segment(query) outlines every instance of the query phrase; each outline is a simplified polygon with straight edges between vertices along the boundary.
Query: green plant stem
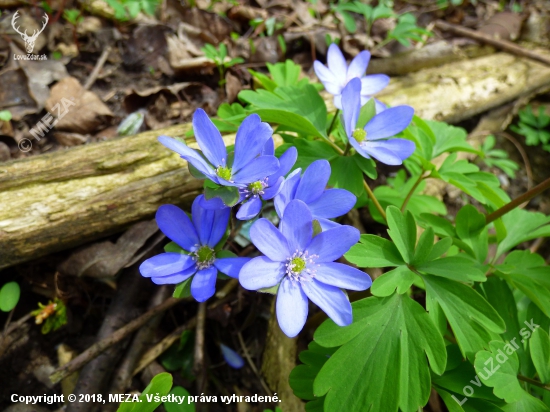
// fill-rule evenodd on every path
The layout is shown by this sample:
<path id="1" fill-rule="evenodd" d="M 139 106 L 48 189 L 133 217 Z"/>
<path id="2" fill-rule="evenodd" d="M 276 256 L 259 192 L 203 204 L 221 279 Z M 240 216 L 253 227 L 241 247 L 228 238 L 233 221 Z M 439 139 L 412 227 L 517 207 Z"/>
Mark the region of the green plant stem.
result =
<path id="1" fill-rule="evenodd" d="M 487 215 L 486 216 L 486 225 L 496 220 L 525 202 L 530 200 L 550 187 L 550 177 L 544 181 L 530 190 L 493 212 Z"/>
<path id="2" fill-rule="evenodd" d="M 348 140 L 348 142 L 345 149 L 343 153 L 343 156 L 347 156 L 351 148 L 351 146 L 349 142 Z"/>
<path id="3" fill-rule="evenodd" d="M 546 385 L 543 383 L 530 378 L 526 377 L 522 375 L 518 374 L 517 377 L 520 380 L 539 387 L 548 391 L 550 391 L 550 385 Z"/>
<path id="4" fill-rule="evenodd" d="M 332 120 L 328 130 L 327 136 L 330 136 L 331 133 L 335 124 L 337 117 L 340 111 L 340 109 L 337 109 Z"/>
<path id="5" fill-rule="evenodd" d="M 363 180 L 363 185 L 369 197 L 373 202 L 375 206 L 385 221 L 387 220 L 385 211 L 384 210 L 378 201 L 374 194 L 365 180 Z"/>
<path id="6" fill-rule="evenodd" d="M 424 178 L 423 173 L 424 175 L 424 170 L 422 170 L 417 180 L 414 184 L 413 186 L 408 193 L 401 208 L 401 212 L 405 211 L 407 205 L 416 189 L 423 180 Z"/>

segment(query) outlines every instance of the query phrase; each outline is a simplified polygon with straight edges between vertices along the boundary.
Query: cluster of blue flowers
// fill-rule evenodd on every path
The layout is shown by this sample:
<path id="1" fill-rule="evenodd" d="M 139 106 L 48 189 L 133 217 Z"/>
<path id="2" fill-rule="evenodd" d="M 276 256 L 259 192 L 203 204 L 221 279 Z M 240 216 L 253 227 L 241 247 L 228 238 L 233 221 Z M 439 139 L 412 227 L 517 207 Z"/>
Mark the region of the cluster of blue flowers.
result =
<path id="1" fill-rule="evenodd" d="M 338 325 L 345 326 L 352 322 L 351 305 L 344 289 L 361 291 L 369 288 L 372 282 L 368 274 L 346 264 L 335 262 L 359 241 L 359 232 L 355 227 L 340 225 L 332 220 L 347 213 L 356 204 L 356 197 L 345 189 L 326 189 L 331 171 L 330 164 L 325 160 L 316 160 L 303 172 L 299 168 L 290 173 L 297 159 L 297 149 L 291 146 L 279 159 L 274 156 L 273 129 L 256 114 L 247 116 L 238 129 L 233 152 L 228 153 L 220 132 L 202 109 L 197 109 L 193 117 L 193 129 L 200 151 L 191 148 L 179 141 L 167 136 L 159 136 L 159 142 L 176 152 L 205 178 L 220 186 L 236 188 L 239 194 L 237 218 L 243 220 L 255 219 L 262 209 L 263 201 L 272 200 L 280 220 L 279 228 L 263 217 L 259 219 L 250 228 L 250 240 L 263 255 L 256 257 L 228 257 L 220 251 L 232 211 L 218 196 L 207 200 L 202 194 L 193 201 L 191 218 L 175 205 L 163 205 L 157 211 L 156 220 L 163 233 L 183 249 L 183 253 L 164 253 L 146 260 L 140 267 L 141 274 L 157 284 L 178 284 L 191 278 L 191 294 L 200 303 L 214 295 L 218 271 L 238 280 L 245 289 L 256 290 L 277 287 L 276 314 L 281 328 L 288 337 L 296 336 L 303 328 L 308 314 L 308 300 L 314 302 Z M 413 109 L 405 105 L 388 109 L 381 103 L 376 104 L 378 113 L 362 128 L 356 128 L 361 105 L 388 84 L 389 78 L 383 75 L 363 76 L 370 58 L 369 52 L 361 52 L 348 67 L 343 55 L 335 45 L 330 46 L 328 56 L 328 68 L 315 61 L 315 71 L 329 92 L 334 94 L 335 105 L 342 110 L 344 127 L 350 143 L 359 154 L 392 165 L 400 164 L 414 152 L 414 143 L 404 139 L 386 139 L 404 130 L 412 119 Z M 319 223 L 322 233 L 314 234 L 315 220 Z"/>

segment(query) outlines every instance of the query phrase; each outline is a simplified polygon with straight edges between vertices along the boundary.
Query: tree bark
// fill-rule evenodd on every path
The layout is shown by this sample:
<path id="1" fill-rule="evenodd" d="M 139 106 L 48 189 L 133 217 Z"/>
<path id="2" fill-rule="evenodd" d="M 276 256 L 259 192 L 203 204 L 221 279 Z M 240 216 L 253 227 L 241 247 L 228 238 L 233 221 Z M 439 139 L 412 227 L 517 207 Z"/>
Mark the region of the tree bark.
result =
<path id="1" fill-rule="evenodd" d="M 0 269 L 54 252 L 82 244 L 119 231 L 140 220 L 151 218 L 160 204 L 172 203 L 182 205 L 189 204 L 202 189 L 202 182 L 192 177 L 187 171 L 186 162 L 157 142 L 156 137 L 161 134 L 182 138 L 190 128 L 189 123 L 105 142 L 97 143 L 0 164 Z M 451 122 L 461 121 L 524 95 L 550 88 L 550 68 L 530 60 L 502 53 L 427 69 L 392 80 L 391 84 L 377 97 L 392 106 L 407 104 L 413 106 L 420 117 Z M 324 94 L 329 110 L 333 110 L 331 97 Z M 231 143 L 234 136 L 225 136 L 227 143 Z"/>

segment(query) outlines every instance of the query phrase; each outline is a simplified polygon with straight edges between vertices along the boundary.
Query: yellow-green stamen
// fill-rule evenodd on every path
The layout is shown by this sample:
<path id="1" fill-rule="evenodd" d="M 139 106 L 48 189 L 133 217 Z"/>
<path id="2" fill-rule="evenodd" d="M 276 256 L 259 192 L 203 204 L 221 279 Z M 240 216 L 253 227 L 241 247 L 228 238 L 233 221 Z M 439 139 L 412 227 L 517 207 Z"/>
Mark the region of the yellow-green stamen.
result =
<path id="1" fill-rule="evenodd" d="M 299 257 L 295 257 L 295 258 L 291 260 L 292 271 L 296 274 L 300 274 L 305 268 L 306 267 L 306 263 L 303 259 Z"/>
<path id="2" fill-rule="evenodd" d="M 219 166 L 216 170 L 216 174 L 223 179 L 229 181 L 231 177 L 232 171 L 231 169 L 232 168 Z"/>
<path id="3" fill-rule="evenodd" d="M 352 136 L 356 141 L 360 143 L 365 140 L 367 136 L 367 132 L 363 129 L 357 128 L 352 132 Z"/>
<path id="4" fill-rule="evenodd" d="M 256 195 L 263 191 L 264 187 L 264 186 L 261 181 L 255 181 L 257 182 L 250 183 L 248 186 L 249 191 Z"/>
<path id="5" fill-rule="evenodd" d="M 208 246 L 204 245 L 192 253 L 196 262 L 196 264 L 199 269 L 203 269 L 208 268 L 212 265 L 215 260 L 215 253 L 213 249 Z"/>

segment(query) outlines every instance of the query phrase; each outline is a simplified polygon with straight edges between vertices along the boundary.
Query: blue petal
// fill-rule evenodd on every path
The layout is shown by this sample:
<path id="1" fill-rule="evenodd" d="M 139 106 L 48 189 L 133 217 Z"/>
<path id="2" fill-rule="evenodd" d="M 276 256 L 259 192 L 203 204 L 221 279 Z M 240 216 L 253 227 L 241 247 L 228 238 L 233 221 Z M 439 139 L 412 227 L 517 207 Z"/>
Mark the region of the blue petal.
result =
<path id="1" fill-rule="evenodd" d="M 345 85 L 347 78 L 347 63 L 344 56 L 341 51 L 337 45 L 333 43 L 329 47 L 327 55 L 327 64 L 330 71 L 334 74 L 335 78 L 340 85 Z"/>
<path id="2" fill-rule="evenodd" d="M 316 268 L 315 279 L 320 282 L 340 288 L 359 291 L 368 289 L 371 285 L 372 281 L 369 275 L 362 271 L 345 264 L 333 262 L 326 263 L 320 263 Z"/>
<path id="3" fill-rule="evenodd" d="M 367 134 L 367 140 L 370 141 L 391 137 L 403 131 L 410 123 L 414 114 L 414 109 L 409 106 L 398 106 L 387 109 L 376 115 L 369 121 L 365 127 Z"/>
<path id="4" fill-rule="evenodd" d="M 204 110 L 199 108 L 195 111 L 192 122 L 195 138 L 199 146 L 206 157 L 214 167 L 225 166 L 227 159 L 227 153 L 223 139 L 219 131 L 210 119 Z"/>
<path id="5" fill-rule="evenodd" d="M 333 73 L 325 66 L 319 61 L 314 61 L 314 70 L 317 76 L 321 82 L 324 86 L 328 93 L 335 95 L 340 95 L 342 88 L 342 81 Z"/>
<path id="6" fill-rule="evenodd" d="M 372 75 L 368 75 L 361 78 L 361 95 L 369 97 L 377 93 L 383 89 L 389 84 L 390 80 L 389 76 L 382 74 L 374 74 Z"/>
<path id="7" fill-rule="evenodd" d="M 279 159 L 279 163 L 280 165 L 278 170 L 274 174 L 270 175 L 268 179 L 268 183 L 277 181 L 280 177 L 284 176 L 289 173 L 292 168 L 296 162 L 298 153 L 296 147 L 292 146 L 283 153 Z"/>
<path id="8" fill-rule="evenodd" d="M 307 249 L 310 255 L 312 254 L 319 255 L 315 262 L 332 262 L 344 255 L 351 247 L 359 241 L 360 235 L 359 230 L 351 226 L 342 225 L 340 226 L 323 232 L 314 237 Z"/>
<path id="9" fill-rule="evenodd" d="M 222 238 L 226 230 L 230 215 L 231 209 L 227 207 L 223 209 L 204 209 L 201 204 L 202 204 L 204 195 L 199 195 L 194 201 L 192 207 L 192 220 L 195 227 L 197 229 L 201 245 L 207 245 L 213 248 Z"/>
<path id="10" fill-rule="evenodd" d="M 217 276 L 217 268 L 213 266 L 208 268 L 198 271 L 195 275 L 191 282 L 191 293 L 194 298 L 199 302 L 203 302 L 213 296 L 215 292 L 215 287 Z"/>
<path id="11" fill-rule="evenodd" d="M 259 116 L 256 114 L 251 114 L 243 120 L 243 122 L 238 129 L 235 141 L 235 154 L 234 161 L 232 166 L 233 174 L 237 174 L 237 172 L 248 164 L 260 154 L 266 143 L 271 137 L 273 132 L 272 128 L 266 123 L 262 123 Z"/>
<path id="12" fill-rule="evenodd" d="M 171 284 L 178 284 L 186 280 L 196 273 L 197 269 L 196 265 L 193 265 L 185 270 L 172 275 L 159 277 L 151 277 L 152 282 L 158 285 Z"/>
<path id="13" fill-rule="evenodd" d="M 353 79 L 347 84 L 342 93 L 342 107 L 345 131 L 348 137 L 351 137 L 353 132 L 356 128 L 358 118 L 361 106 L 361 97 L 360 95 L 361 85 L 359 78 Z"/>
<path id="14" fill-rule="evenodd" d="M 287 206 L 280 224 L 280 230 L 287 240 L 289 248 L 291 252 L 298 251 L 304 251 L 310 242 L 313 234 L 312 217 L 311 213 L 306 204 L 299 200 L 292 200 Z"/>
<path id="15" fill-rule="evenodd" d="M 279 217 L 282 217 L 287 204 L 294 199 L 297 187 L 300 181 L 300 175 L 302 169 L 298 168 L 290 174 L 283 184 L 280 191 L 276 196 L 274 200 L 274 205 L 277 213 Z"/>
<path id="16" fill-rule="evenodd" d="M 220 349 L 221 347 L 222 354 L 225 360 L 228 364 L 230 366 L 233 368 L 238 369 L 242 368 L 244 365 L 244 359 L 235 351 L 227 346 L 223 344 L 220 344 Z"/>
<path id="17" fill-rule="evenodd" d="M 252 197 L 247 201 L 241 204 L 240 208 L 236 215 L 237 219 L 242 220 L 249 220 L 255 217 L 260 213 L 262 206 L 262 200 L 258 197 Z"/>
<path id="18" fill-rule="evenodd" d="M 352 209 L 356 202 L 356 196 L 344 189 L 326 189 L 320 197 L 313 202 L 309 203 L 308 206 L 313 216 L 325 218 L 335 218 L 343 215 L 347 213 Z"/>
<path id="19" fill-rule="evenodd" d="M 302 329 L 307 319 L 308 311 L 308 300 L 299 283 L 291 281 L 286 276 L 281 283 L 277 295 L 276 308 L 277 320 L 282 331 L 289 337 L 295 337 Z"/>
<path id="20" fill-rule="evenodd" d="M 375 99 L 375 104 L 376 112 L 377 114 L 382 112 L 383 111 L 387 109 L 387 105 L 377 99 Z"/>
<path id="21" fill-rule="evenodd" d="M 362 51 L 352 60 L 347 70 L 347 80 L 350 80 L 356 77 L 360 77 L 364 75 L 367 69 L 371 56 L 370 52 L 366 51 Z"/>
<path id="22" fill-rule="evenodd" d="M 231 258 L 217 258 L 214 262 L 214 266 L 221 272 L 233 278 L 239 278 L 239 273 L 244 265 L 251 260 L 251 258 L 245 257 L 233 257 Z"/>
<path id="23" fill-rule="evenodd" d="M 285 262 L 275 262 L 264 256 L 253 258 L 253 259 L 244 265 L 239 274 L 239 281 L 243 288 L 250 290 L 257 290 L 272 287 L 278 284 L 282 279 L 286 272 Z"/>
<path id="24" fill-rule="evenodd" d="M 341 226 L 340 224 L 331 220 L 323 218 L 319 218 L 314 216 L 314 220 L 315 218 L 320 224 L 322 231 L 324 231 L 335 228 Z"/>
<path id="25" fill-rule="evenodd" d="M 274 156 L 261 156 L 254 159 L 245 166 L 234 175 L 233 176 L 233 181 L 237 183 L 250 183 L 261 180 L 276 172 L 279 167 L 279 160 Z"/>
<path id="26" fill-rule="evenodd" d="M 190 163 L 203 174 L 210 178 L 216 176 L 214 169 L 209 165 L 206 161 L 196 150 L 192 149 L 183 143 L 172 138 L 167 136 L 162 135 L 158 137 L 159 142 L 171 150 L 172 150 L 181 155 L 181 157 Z"/>
<path id="27" fill-rule="evenodd" d="M 373 142 L 367 141 L 363 147 L 364 151 L 381 162 L 390 165 L 401 165 L 403 160 L 409 157 L 414 152 L 416 147 L 414 142 L 404 139 L 395 138 L 395 139 L 375 141 Z"/>
<path id="28" fill-rule="evenodd" d="M 220 197 L 215 197 L 211 199 L 207 199 L 203 196 L 202 195 L 200 202 L 200 206 L 206 209 L 212 210 L 213 209 L 223 209 L 228 207 L 228 206 L 224 204 Z"/>
<path id="29" fill-rule="evenodd" d="M 265 144 L 262 150 L 261 155 L 274 155 L 275 153 L 274 143 L 273 139 L 268 139 Z"/>
<path id="30" fill-rule="evenodd" d="M 331 168 L 329 162 L 324 159 L 313 161 L 304 173 L 298 186 L 296 191 L 295 198 L 301 200 L 306 203 L 310 203 L 319 198 L 325 189 L 331 173 Z"/>
<path id="31" fill-rule="evenodd" d="M 264 195 L 262 195 L 262 199 L 267 200 L 269 200 L 276 196 L 281 190 L 284 182 L 285 180 L 283 176 L 279 177 L 277 181 L 273 183 L 268 183 L 271 185 L 264 189 Z"/>
<path id="32" fill-rule="evenodd" d="M 322 309 L 338 326 L 346 326 L 352 323 L 352 312 L 351 305 L 347 296 L 342 290 L 333 286 L 326 285 L 313 279 L 310 281 L 301 283 L 303 290 L 309 299 Z"/>
<path id="33" fill-rule="evenodd" d="M 261 218 L 253 224 L 250 230 L 250 237 L 254 245 L 265 255 L 270 259 L 274 261 L 281 262 L 285 261 L 291 254 L 289 250 L 287 240 L 279 230 L 268 220 L 264 218 Z"/>
<path id="34" fill-rule="evenodd" d="M 191 256 L 178 253 L 162 253 L 146 260 L 140 265 L 139 270 L 143 277 L 162 277 L 183 274 L 186 270 L 195 266 L 195 262 Z"/>
<path id="35" fill-rule="evenodd" d="M 199 238 L 194 226 L 186 213 L 175 205 L 161 205 L 158 209 L 156 215 L 156 222 L 162 232 L 170 239 L 176 243 L 185 250 L 190 251 L 195 251 L 195 245 L 199 243 Z"/>

